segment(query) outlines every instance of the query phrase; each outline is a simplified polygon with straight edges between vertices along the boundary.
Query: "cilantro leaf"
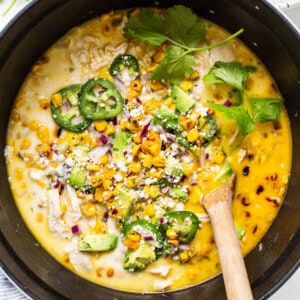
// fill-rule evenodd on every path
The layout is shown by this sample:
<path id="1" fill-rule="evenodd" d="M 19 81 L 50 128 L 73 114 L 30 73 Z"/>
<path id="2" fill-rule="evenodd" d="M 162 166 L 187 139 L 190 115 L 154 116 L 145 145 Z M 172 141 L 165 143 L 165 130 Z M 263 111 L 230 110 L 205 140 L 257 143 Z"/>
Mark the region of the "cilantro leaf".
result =
<path id="1" fill-rule="evenodd" d="M 247 79 L 249 75 L 247 68 L 242 66 L 239 62 L 227 62 L 229 63 L 219 61 L 214 64 L 214 65 L 208 73 L 203 77 L 203 81 L 208 84 L 221 83 L 225 83 L 241 91 L 245 90 L 244 84 Z"/>
<path id="2" fill-rule="evenodd" d="M 194 67 L 195 61 L 193 56 L 187 54 L 185 50 L 180 47 L 176 46 L 171 46 L 167 48 L 164 58 L 161 63 L 154 71 L 151 75 L 151 80 L 162 81 L 169 81 L 175 84 L 183 80 L 190 75 Z"/>
<path id="3" fill-rule="evenodd" d="M 253 120 L 264 123 L 263 122 L 273 121 L 277 119 L 280 113 L 280 109 L 279 105 L 282 101 L 282 99 L 280 98 L 248 98 L 249 102 L 251 106 L 253 115 Z"/>
<path id="4" fill-rule="evenodd" d="M 250 133 L 254 130 L 255 126 L 248 112 L 247 108 L 243 105 L 227 107 L 221 104 L 219 104 L 211 103 L 212 107 L 216 112 L 220 112 L 223 113 L 224 118 L 236 121 L 239 132 L 244 136 L 248 135 Z"/>
<path id="5" fill-rule="evenodd" d="M 124 30 L 124 38 L 133 38 L 152 45 L 156 45 L 156 46 L 160 45 L 168 39 L 164 32 L 164 24 L 162 18 L 160 14 L 156 13 L 149 9 L 142 9 L 140 14 L 135 16 L 131 17 L 125 25 Z"/>
<path id="6" fill-rule="evenodd" d="M 193 48 L 198 47 L 200 41 L 203 37 L 205 32 L 205 28 L 203 23 L 199 19 L 197 15 L 193 13 L 191 9 L 186 7 L 182 5 L 177 5 L 168 9 L 165 16 L 165 22 L 168 35 L 171 39 L 180 44 L 188 47 Z"/>

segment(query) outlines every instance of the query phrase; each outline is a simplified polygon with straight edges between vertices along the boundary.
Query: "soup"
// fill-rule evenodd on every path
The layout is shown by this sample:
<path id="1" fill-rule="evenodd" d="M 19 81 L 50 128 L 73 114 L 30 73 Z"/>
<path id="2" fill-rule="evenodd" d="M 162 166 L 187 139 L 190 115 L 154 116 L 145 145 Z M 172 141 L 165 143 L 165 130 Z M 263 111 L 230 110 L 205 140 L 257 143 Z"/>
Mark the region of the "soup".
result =
<path id="1" fill-rule="evenodd" d="M 7 135 L 6 158 L 10 184 L 17 205 L 26 224 L 41 245 L 59 262 L 77 274 L 95 283 L 116 289 L 138 292 L 158 292 L 184 288 L 207 280 L 221 271 L 210 221 L 201 203 L 205 194 L 224 182 L 233 171 L 237 178 L 233 199 L 233 216 L 243 255 L 249 253 L 259 242 L 274 220 L 282 204 L 288 182 L 291 164 L 291 138 L 288 118 L 276 84 L 262 63 L 236 36 L 230 34 L 215 24 L 199 18 L 184 6 L 175 6 L 166 10 L 135 9 L 108 13 L 76 27 L 54 44 L 32 68 L 18 94 L 10 118 Z M 182 25 L 179 19 L 190 20 Z"/>

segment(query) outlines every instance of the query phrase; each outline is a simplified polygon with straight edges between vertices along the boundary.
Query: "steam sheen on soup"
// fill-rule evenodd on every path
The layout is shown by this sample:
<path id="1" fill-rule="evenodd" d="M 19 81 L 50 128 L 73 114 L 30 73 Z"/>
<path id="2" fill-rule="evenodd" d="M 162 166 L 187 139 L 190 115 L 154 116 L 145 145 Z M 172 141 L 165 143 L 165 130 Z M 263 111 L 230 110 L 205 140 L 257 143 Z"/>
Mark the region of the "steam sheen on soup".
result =
<path id="1" fill-rule="evenodd" d="M 80 276 L 106 287 L 136 292 L 156 292 L 184 288 L 209 279 L 221 271 L 217 251 L 209 218 L 201 204 L 204 195 L 219 184 L 233 171 L 237 177 L 233 200 L 232 212 L 242 251 L 245 256 L 258 244 L 272 223 L 282 204 L 289 177 L 291 161 L 291 141 L 289 121 L 276 84 L 260 60 L 236 37 L 218 47 L 185 53 L 188 49 L 208 46 L 225 40 L 230 34 L 215 24 L 197 17 L 186 7 L 176 6 L 166 10 L 145 10 L 135 9 L 105 14 L 75 28 L 55 43 L 33 66 L 19 92 L 12 110 L 8 128 L 6 154 L 10 185 L 18 208 L 26 224 L 40 244 L 59 262 Z M 190 35 L 176 33 L 171 22 L 173 16 L 190 14 L 191 30 Z M 172 39 L 162 39 L 162 29 Z M 153 38 L 155 30 L 161 33 Z"/>

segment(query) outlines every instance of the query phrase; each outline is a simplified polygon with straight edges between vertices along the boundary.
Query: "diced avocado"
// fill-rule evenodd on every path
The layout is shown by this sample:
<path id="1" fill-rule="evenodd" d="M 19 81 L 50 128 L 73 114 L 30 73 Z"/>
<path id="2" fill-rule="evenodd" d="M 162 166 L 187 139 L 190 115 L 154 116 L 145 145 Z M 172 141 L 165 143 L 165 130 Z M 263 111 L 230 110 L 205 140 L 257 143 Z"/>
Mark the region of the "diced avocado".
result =
<path id="1" fill-rule="evenodd" d="M 69 176 L 69 184 L 75 188 L 81 189 L 84 186 L 86 178 L 86 175 L 84 166 L 80 164 L 75 164 L 73 167 Z"/>
<path id="2" fill-rule="evenodd" d="M 206 121 L 201 130 L 202 135 L 204 140 L 204 144 L 202 145 L 206 146 L 212 141 L 213 137 L 217 134 L 218 130 L 216 121 L 214 117 L 212 116 L 210 116 Z"/>
<path id="3" fill-rule="evenodd" d="M 178 133 L 182 131 L 183 129 L 178 116 L 174 111 L 165 106 L 162 106 L 154 112 L 154 116 L 153 120 L 154 124 L 157 124 L 162 126 L 163 127 L 168 131 L 173 131 L 174 133 Z"/>
<path id="4" fill-rule="evenodd" d="M 96 251 L 94 252 L 101 251 L 110 251 L 116 248 L 117 242 L 117 237 L 116 235 L 106 234 L 81 234 L 79 238 L 79 242 L 78 247 L 79 251 Z"/>
<path id="5" fill-rule="evenodd" d="M 125 222 L 128 218 L 130 214 L 133 204 L 137 199 L 138 198 L 137 194 L 134 190 L 126 188 L 119 188 L 115 199 L 115 208 L 119 211 L 121 212 L 122 217 L 122 221 Z"/>
<path id="6" fill-rule="evenodd" d="M 122 132 L 116 133 L 116 134 L 113 141 L 113 151 L 112 153 L 114 162 L 117 162 L 124 159 L 124 151 L 131 143 L 131 135 L 130 133 L 125 131 L 120 131 Z"/>
<path id="7" fill-rule="evenodd" d="M 182 113 L 186 113 L 188 111 L 194 106 L 196 101 L 195 100 L 191 94 L 189 94 L 183 90 L 183 89 L 176 85 L 173 85 L 171 91 L 171 95 L 178 111 Z"/>
<path id="8" fill-rule="evenodd" d="M 173 197 L 178 200 L 184 202 L 188 201 L 189 199 L 188 193 L 187 192 L 183 187 L 179 185 L 179 186 L 174 187 L 173 190 Z"/>
<path id="9" fill-rule="evenodd" d="M 156 260 L 156 255 L 155 251 L 151 245 L 147 243 L 141 243 L 137 250 L 133 251 L 132 250 L 128 250 L 125 255 L 124 266 L 123 264 L 124 269 L 131 271 L 139 271 L 145 268 L 147 264 L 148 264 Z"/>

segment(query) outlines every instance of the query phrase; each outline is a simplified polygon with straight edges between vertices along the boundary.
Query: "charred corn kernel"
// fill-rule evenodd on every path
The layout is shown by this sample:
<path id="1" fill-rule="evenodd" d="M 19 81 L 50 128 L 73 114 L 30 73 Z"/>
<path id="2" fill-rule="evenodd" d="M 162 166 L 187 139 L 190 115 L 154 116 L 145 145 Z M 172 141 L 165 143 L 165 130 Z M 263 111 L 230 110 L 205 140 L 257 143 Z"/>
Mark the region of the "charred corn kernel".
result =
<path id="1" fill-rule="evenodd" d="M 134 143 L 139 144 L 142 142 L 142 138 L 140 134 L 135 134 L 134 133 L 133 138 Z"/>
<path id="2" fill-rule="evenodd" d="M 160 51 L 156 53 L 155 54 L 153 57 L 154 62 L 158 64 L 161 63 L 164 57 L 164 52 Z"/>
<path id="3" fill-rule="evenodd" d="M 96 188 L 95 192 L 95 196 L 94 196 L 96 201 L 101 202 L 103 202 L 104 198 L 103 200 L 103 193 L 102 189 L 98 188 Z"/>
<path id="4" fill-rule="evenodd" d="M 194 142 L 199 138 L 199 134 L 198 130 L 194 128 L 195 129 L 192 129 L 188 132 L 187 136 L 187 140 L 190 142 Z"/>
<path id="5" fill-rule="evenodd" d="M 103 155 L 99 160 L 99 164 L 100 163 L 104 165 L 108 163 L 109 159 L 108 155 L 107 154 Z"/>
<path id="6" fill-rule="evenodd" d="M 24 174 L 23 173 L 23 169 L 21 168 L 16 168 L 15 171 L 15 177 L 17 181 L 18 179 L 18 181 L 23 179 Z"/>
<path id="7" fill-rule="evenodd" d="M 41 98 L 43 99 L 39 99 L 39 104 L 42 109 L 48 109 L 50 105 L 50 100 L 47 98 Z"/>
<path id="8" fill-rule="evenodd" d="M 289 175 L 286 175 L 286 174 L 282 176 L 282 182 L 283 184 L 287 184 L 289 179 Z"/>
<path id="9" fill-rule="evenodd" d="M 140 143 L 139 145 L 133 145 L 132 150 L 132 154 L 135 156 L 137 156 L 141 148 L 141 147 Z"/>
<path id="10" fill-rule="evenodd" d="M 40 125 L 38 121 L 34 120 L 32 121 L 30 121 L 29 124 L 29 129 L 33 131 L 37 131 Z"/>
<path id="11" fill-rule="evenodd" d="M 190 176 L 193 172 L 194 171 L 193 166 L 193 164 L 191 164 L 183 163 L 182 166 L 184 175 L 186 176 Z"/>
<path id="12" fill-rule="evenodd" d="M 178 237 L 176 232 L 175 229 L 171 228 L 169 228 L 168 230 L 167 228 L 166 235 L 168 238 L 168 239 L 173 240 L 177 239 Z"/>
<path id="13" fill-rule="evenodd" d="M 108 126 L 108 123 L 104 120 L 96 120 L 98 121 L 94 121 L 94 126 L 97 131 L 102 132 L 106 130 Z"/>
<path id="14" fill-rule="evenodd" d="M 193 70 L 189 77 L 189 79 L 194 81 L 200 78 L 200 75 L 198 71 L 197 70 Z"/>
<path id="15" fill-rule="evenodd" d="M 90 202 L 89 202 L 85 204 L 84 204 L 80 207 L 81 211 L 83 214 L 84 215 L 89 217 L 97 215 L 96 214 L 96 205 L 94 203 Z"/>
<path id="16" fill-rule="evenodd" d="M 181 82 L 179 86 L 184 90 L 187 91 L 191 91 L 193 87 L 194 84 L 193 81 L 189 80 L 183 80 L 185 81 Z"/>
<path id="17" fill-rule="evenodd" d="M 151 185 L 150 188 L 149 192 L 149 196 L 154 199 L 158 197 L 160 195 L 161 195 L 160 189 L 159 186 L 155 185 Z"/>
<path id="18" fill-rule="evenodd" d="M 137 232 L 132 230 L 132 231 L 129 232 L 127 236 L 127 237 L 133 241 L 138 242 L 141 240 L 141 235 Z"/>
<path id="19" fill-rule="evenodd" d="M 115 128 L 112 126 L 114 125 L 108 124 L 107 127 L 104 132 L 105 132 L 106 135 L 111 135 L 115 133 Z"/>
<path id="20" fill-rule="evenodd" d="M 112 268 L 108 268 L 106 272 L 107 277 L 112 277 L 114 274 L 114 269 Z"/>
<path id="21" fill-rule="evenodd" d="M 129 164 L 128 167 L 131 172 L 135 173 L 139 173 L 141 170 L 141 164 L 138 162 L 133 162 Z"/>
<path id="22" fill-rule="evenodd" d="M 112 185 L 112 180 L 108 179 L 107 179 L 103 181 L 103 188 L 105 189 L 109 189 Z"/>
<path id="23" fill-rule="evenodd" d="M 11 117 L 13 121 L 17 122 L 20 121 L 21 117 L 19 113 L 15 111 L 12 111 Z"/>
<path id="24" fill-rule="evenodd" d="M 168 243 L 173 245 L 174 247 L 178 247 L 179 245 L 179 240 L 178 239 L 174 239 L 174 240 L 169 239 L 168 242 Z"/>
<path id="25" fill-rule="evenodd" d="M 179 255 L 181 263 L 182 261 L 183 263 L 188 261 L 189 259 L 189 257 L 186 251 L 181 252 Z"/>
<path id="26" fill-rule="evenodd" d="M 148 154 L 147 153 L 143 160 L 143 162 L 142 162 L 144 167 L 149 168 L 152 166 L 152 162 L 153 156 Z"/>
<path id="27" fill-rule="evenodd" d="M 152 164 L 156 167 L 164 167 L 166 162 L 166 161 L 165 157 L 159 156 L 157 156 L 153 158 Z"/>
<path id="28" fill-rule="evenodd" d="M 99 76 L 97 77 L 108 79 L 106 80 L 113 81 L 113 79 L 109 72 L 109 71 L 107 67 L 108 66 L 103 66 L 105 67 L 100 68 L 97 74 Z"/>
<path id="29" fill-rule="evenodd" d="M 98 171 L 100 170 L 100 166 L 96 164 L 92 163 L 87 163 L 86 168 L 88 171 Z"/>
<path id="30" fill-rule="evenodd" d="M 135 250 L 139 247 L 140 243 L 141 242 L 132 241 L 131 239 L 127 238 L 126 237 L 123 241 L 123 243 L 127 248 L 131 250 Z"/>
<path id="31" fill-rule="evenodd" d="M 140 80 L 134 80 L 130 83 L 129 94 L 129 98 L 136 98 L 140 95 L 142 88 L 142 86 Z"/>
<path id="32" fill-rule="evenodd" d="M 151 89 L 151 90 L 156 91 L 162 90 L 165 87 L 161 82 L 153 80 L 150 80 L 148 83 L 148 84 Z"/>
<path id="33" fill-rule="evenodd" d="M 152 217 L 155 216 L 156 212 L 153 204 L 148 204 L 150 205 L 147 205 L 143 213 L 144 213 L 145 217 L 146 216 Z"/>
<path id="34" fill-rule="evenodd" d="M 20 148 L 20 149 L 24 150 L 25 149 L 29 149 L 31 145 L 31 140 L 27 138 L 24 138 L 21 143 Z"/>
<path id="35" fill-rule="evenodd" d="M 62 104 L 62 95 L 60 93 L 56 93 L 52 95 L 51 98 L 51 102 L 54 106 L 56 108 L 61 106 Z"/>
<path id="36" fill-rule="evenodd" d="M 128 187 L 136 187 L 140 182 L 140 178 L 136 176 L 131 176 L 127 178 L 126 179 L 126 183 Z"/>
<path id="37" fill-rule="evenodd" d="M 91 176 L 89 180 L 90 180 L 90 183 L 92 187 L 97 187 L 102 183 L 103 179 L 101 175 L 97 174 L 98 175 Z"/>
<path id="38" fill-rule="evenodd" d="M 37 213 L 36 219 L 38 223 L 41 223 L 42 222 L 44 218 L 43 219 L 43 214 L 41 213 Z"/>

